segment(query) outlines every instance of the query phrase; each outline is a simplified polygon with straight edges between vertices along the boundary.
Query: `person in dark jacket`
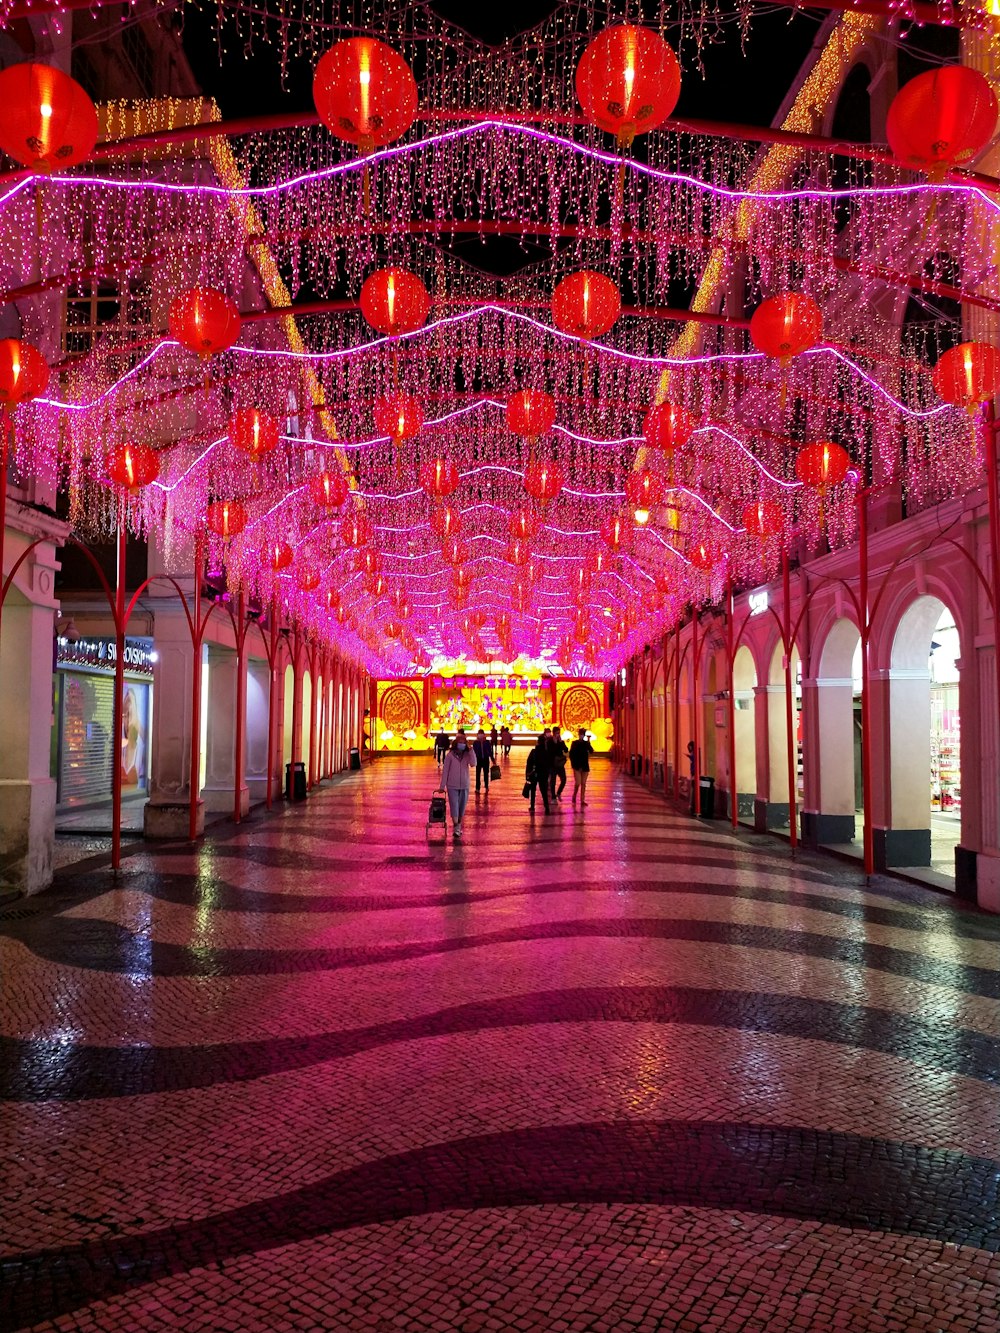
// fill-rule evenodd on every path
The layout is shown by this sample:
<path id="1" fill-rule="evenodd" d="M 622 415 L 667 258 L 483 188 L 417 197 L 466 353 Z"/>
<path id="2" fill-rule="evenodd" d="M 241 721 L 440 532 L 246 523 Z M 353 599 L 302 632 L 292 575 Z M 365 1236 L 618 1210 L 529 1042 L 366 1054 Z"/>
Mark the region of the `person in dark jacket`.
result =
<path id="1" fill-rule="evenodd" d="M 442 726 L 434 741 L 434 753 L 436 761 L 439 765 L 443 764 L 444 758 L 450 747 L 451 743 L 449 735 Z"/>
<path id="2" fill-rule="evenodd" d="M 486 737 L 484 729 L 480 728 L 472 747 L 476 763 L 476 794 L 480 792 L 481 779 L 485 784 L 485 791 L 488 796 L 490 781 L 490 768 L 493 761 L 495 752 L 493 742 Z"/>
<path id="3" fill-rule="evenodd" d="M 546 815 L 550 812 L 549 797 L 549 786 L 551 770 L 551 755 L 548 737 L 543 734 L 538 737 L 537 744 L 530 750 L 526 761 L 525 778 L 530 785 L 529 810 L 534 813 L 536 794 L 540 790 Z"/>
<path id="4" fill-rule="evenodd" d="M 589 759 L 594 752 L 591 744 L 587 737 L 585 729 L 581 728 L 576 739 L 572 743 L 569 749 L 569 761 L 574 775 L 574 787 L 572 802 L 575 806 L 579 794 L 581 806 L 588 805 L 585 796 L 586 788 L 590 770 Z"/>
<path id="5" fill-rule="evenodd" d="M 550 793 L 554 801 L 560 801 L 562 792 L 566 784 L 566 764 L 569 751 L 559 728 L 553 730 L 551 741 L 552 766 L 550 782 Z"/>

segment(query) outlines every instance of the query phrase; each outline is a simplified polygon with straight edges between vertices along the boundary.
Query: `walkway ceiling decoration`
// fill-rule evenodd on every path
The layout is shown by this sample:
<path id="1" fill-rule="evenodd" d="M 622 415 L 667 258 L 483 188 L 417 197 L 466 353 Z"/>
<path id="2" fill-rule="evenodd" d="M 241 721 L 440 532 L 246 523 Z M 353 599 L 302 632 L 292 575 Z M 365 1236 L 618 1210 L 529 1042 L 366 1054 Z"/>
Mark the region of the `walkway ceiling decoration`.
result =
<path id="1" fill-rule="evenodd" d="M 210 565 L 266 608 L 272 603 L 378 674 L 425 668 L 441 652 L 483 660 L 541 656 L 570 672 L 606 674 L 693 605 L 773 575 L 783 552 L 853 539 L 857 487 L 900 483 L 910 512 L 978 486 L 983 472 L 982 417 L 1000 375 L 997 352 L 965 336 L 959 311 L 1000 310 L 1000 274 L 994 259 L 1000 193 L 963 168 L 994 135 L 997 115 L 990 81 L 964 70 L 960 99 L 935 92 L 947 69 L 917 77 L 891 122 L 907 168 L 883 150 L 849 161 L 813 145 L 771 156 L 751 138 L 674 124 L 669 38 L 688 77 L 696 72 L 695 10 L 684 4 L 675 31 L 630 34 L 591 6 L 563 5 L 535 38 L 490 51 L 413 5 L 387 8 L 377 41 L 316 24 L 329 39 L 315 76 L 320 123 L 246 129 L 228 137 L 236 173 L 222 180 L 205 142 L 125 148 L 114 142 L 124 107 L 105 113 L 109 143 L 71 170 L 21 158 L 0 186 L 0 253 L 7 301 L 112 280 L 136 310 L 54 367 L 50 386 L 26 402 L 10 396 L 16 467 L 59 480 L 80 533 L 108 537 L 121 518 L 181 553 L 199 539 Z M 523 257 L 503 279 L 476 267 L 467 241 L 513 238 Z M 832 95 L 868 18 L 843 16 L 843 58 L 827 57 L 818 94 Z M 292 301 L 263 309 L 246 295 L 251 263 Z M 707 33 L 731 5 L 697 9 Z"/>

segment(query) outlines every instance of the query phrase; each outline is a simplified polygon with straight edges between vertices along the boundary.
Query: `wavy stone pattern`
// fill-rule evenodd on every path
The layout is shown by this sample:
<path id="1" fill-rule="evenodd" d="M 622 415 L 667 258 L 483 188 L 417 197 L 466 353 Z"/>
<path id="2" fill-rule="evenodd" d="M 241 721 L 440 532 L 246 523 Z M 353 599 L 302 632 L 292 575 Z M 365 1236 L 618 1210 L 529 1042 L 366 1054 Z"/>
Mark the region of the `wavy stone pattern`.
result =
<path id="1" fill-rule="evenodd" d="M 427 842 L 423 822 L 432 766 L 402 759 L 312 796 L 305 806 L 229 830 L 194 851 L 184 844 L 130 856 L 113 892 L 105 872 L 88 870 L 0 922 L 0 962 L 6 982 L 0 1053 L 1 1132 L 8 1164 L 2 1239 L 3 1326 L 15 1329 L 356 1330 L 764 1330 L 1000 1330 L 1000 922 L 929 892 L 883 880 L 866 887 L 853 868 L 731 838 L 721 824 L 697 824 L 603 767 L 595 772 L 590 807 L 528 818 L 515 771 L 470 809 L 464 844 Z"/>

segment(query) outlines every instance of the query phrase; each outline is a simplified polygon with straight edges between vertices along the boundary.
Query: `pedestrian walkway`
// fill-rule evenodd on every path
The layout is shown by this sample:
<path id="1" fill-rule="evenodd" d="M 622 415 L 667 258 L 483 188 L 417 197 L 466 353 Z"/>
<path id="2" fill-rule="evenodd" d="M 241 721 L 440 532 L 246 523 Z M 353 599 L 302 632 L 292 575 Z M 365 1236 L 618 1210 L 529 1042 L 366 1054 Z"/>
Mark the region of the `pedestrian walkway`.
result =
<path id="1" fill-rule="evenodd" d="M 195 850 L 185 843 L 128 855 L 116 885 L 105 868 L 61 878 L 52 892 L 1 911 L 4 1328 L 95 1331 L 459 1333 L 648 1333 L 1000 1331 L 1000 922 L 919 887 L 879 879 L 867 891 L 855 866 L 790 855 L 787 847 L 691 820 L 604 764 L 595 765 L 588 808 L 528 816 L 517 754 L 502 780 L 469 806 L 462 843 L 424 828 L 436 771 L 431 759 L 385 760 L 313 794 L 306 804 L 219 831 Z"/>

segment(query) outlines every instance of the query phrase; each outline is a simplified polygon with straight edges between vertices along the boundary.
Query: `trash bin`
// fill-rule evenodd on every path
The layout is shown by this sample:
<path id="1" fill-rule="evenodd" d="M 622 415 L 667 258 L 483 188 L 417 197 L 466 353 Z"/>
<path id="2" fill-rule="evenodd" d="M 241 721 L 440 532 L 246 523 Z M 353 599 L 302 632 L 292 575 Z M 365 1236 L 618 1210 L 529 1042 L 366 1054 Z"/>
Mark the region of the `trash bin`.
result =
<path id="1" fill-rule="evenodd" d="M 630 754 L 629 771 L 630 776 L 636 776 L 636 754 Z"/>
<path id="2" fill-rule="evenodd" d="M 700 817 L 708 819 L 714 819 L 715 795 L 715 781 L 713 777 L 707 776 L 701 776 L 699 782 Z"/>
<path id="3" fill-rule="evenodd" d="M 307 791 L 306 769 L 303 761 L 294 764 L 290 763 L 285 766 L 286 777 L 285 790 L 286 799 L 294 802 L 306 800 Z"/>
<path id="4" fill-rule="evenodd" d="M 353 771 L 360 771 L 362 766 L 361 763 L 360 751 L 358 747 L 350 747 L 350 757 L 349 768 Z"/>

